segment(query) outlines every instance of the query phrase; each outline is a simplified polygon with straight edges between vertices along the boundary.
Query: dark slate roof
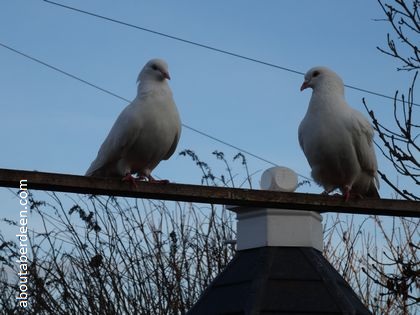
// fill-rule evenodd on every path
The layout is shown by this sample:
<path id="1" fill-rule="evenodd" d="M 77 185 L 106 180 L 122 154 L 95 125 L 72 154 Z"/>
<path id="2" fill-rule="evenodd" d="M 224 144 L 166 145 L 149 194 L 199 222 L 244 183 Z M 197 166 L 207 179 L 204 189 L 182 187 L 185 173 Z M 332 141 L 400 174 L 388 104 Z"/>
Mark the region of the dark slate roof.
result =
<path id="1" fill-rule="evenodd" d="M 304 315 L 315 314 L 323 315 L 338 314 L 371 314 L 358 298 L 352 289 L 323 256 L 321 252 L 312 248 L 296 247 L 265 247 L 239 251 L 223 272 L 213 281 L 198 301 L 187 314 L 192 315 L 198 314 L 227 315 L 282 314 Z"/>

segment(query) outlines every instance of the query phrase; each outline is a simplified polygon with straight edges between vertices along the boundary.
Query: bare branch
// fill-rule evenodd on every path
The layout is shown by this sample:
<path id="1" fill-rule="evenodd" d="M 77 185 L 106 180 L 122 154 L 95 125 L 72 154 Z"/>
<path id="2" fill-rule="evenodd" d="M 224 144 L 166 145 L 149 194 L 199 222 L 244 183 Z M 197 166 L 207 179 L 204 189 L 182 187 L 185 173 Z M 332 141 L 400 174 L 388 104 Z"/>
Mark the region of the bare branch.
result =
<path id="1" fill-rule="evenodd" d="M 419 4 L 419 0 L 413 0 L 413 4 L 410 8 L 404 0 L 396 0 L 394 5 L 377 0 L 386 16 L 387 20 L 391 25 L 399 41 L 402 45 L 402 47 L 411 51 L 411 56 L 406 56 L 402 54 L 400 49 L 398 49 L 390 34 L 387 34 L 387 39 L 388 49 L 377 47 L 378 50 L 385 54 L 398 59 L 403 63 L 403 66 L 397 70 L 405 70 L 409 71 L 417 69 L 420 69 L 420 54 L 418 46 L 418 41 L 409 39 L 408 33 L 416 34 L 420 34 Z"/>

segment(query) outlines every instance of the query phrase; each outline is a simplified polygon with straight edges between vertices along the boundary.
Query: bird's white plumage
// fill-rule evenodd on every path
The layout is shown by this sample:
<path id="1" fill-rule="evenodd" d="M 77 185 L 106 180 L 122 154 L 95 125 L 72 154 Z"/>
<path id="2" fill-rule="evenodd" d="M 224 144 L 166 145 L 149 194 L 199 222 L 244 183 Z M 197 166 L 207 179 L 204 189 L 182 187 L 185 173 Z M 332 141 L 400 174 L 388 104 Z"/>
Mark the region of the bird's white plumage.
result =
<path id="1" fill-rule="evenodd" d="M 99 150 L 98 155 L 86 172 L 86 176 L 114 177 L 137 173 L 142 177 L 151 178 L 151 171 L 163 160 L 169 159 L 174 152 L 179 141 L 181 130 L 181 124 L 178 112 L 169 86 L 166 79 L 170 79 L 166 62 L 160 59 L 151 59 L 144 67 L 140 73 L 138 79 L 139 83 L 136 97 L 120 114 Z"/>
<path id="2" fill-rule="evenodd" d="M 314 67 L 307 72 L 301 90 L 311 86 L 313 91 L 307 112 L 299 127 L 298 136 L 300 145 L 312 169 L 312 176 L 316 182 L 324 187 L 325 191 L 329 192 L 337 188 L 344 193 L 350 193 L 361 196 L 379 197 L 377 190 L 379 186 L 377 174 L 377 163 L 373 143 L 373 128 L 365 117 L 346 103 L 344 96 L 344 84 L 340 77 L 328 68 L 322 67 Z"/>

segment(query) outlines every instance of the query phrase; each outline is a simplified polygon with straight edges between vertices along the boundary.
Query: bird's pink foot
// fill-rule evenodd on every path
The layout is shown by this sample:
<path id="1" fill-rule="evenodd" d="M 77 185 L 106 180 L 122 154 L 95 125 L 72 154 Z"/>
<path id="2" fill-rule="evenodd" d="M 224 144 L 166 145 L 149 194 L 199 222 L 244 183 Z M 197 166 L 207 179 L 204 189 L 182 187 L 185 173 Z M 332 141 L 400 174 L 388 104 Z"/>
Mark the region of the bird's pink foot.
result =
<path id="1" fill-rule="evenodd" d="M 127 173 L 122 179 L 122 181 L 124 181 L 128 182 L 133 186 L 136 188 L 137 188 L 136 178 L 132 176 L 132 174 L 131 173 Z"/>
<path id="2" fill-rule="evenodd" d="M 345 203 L 346 202 L 349 200 L 350 196 L 351 186 L 347 185 L 345 187 L 344 185 L 344 190 L 343 195 Z"/>

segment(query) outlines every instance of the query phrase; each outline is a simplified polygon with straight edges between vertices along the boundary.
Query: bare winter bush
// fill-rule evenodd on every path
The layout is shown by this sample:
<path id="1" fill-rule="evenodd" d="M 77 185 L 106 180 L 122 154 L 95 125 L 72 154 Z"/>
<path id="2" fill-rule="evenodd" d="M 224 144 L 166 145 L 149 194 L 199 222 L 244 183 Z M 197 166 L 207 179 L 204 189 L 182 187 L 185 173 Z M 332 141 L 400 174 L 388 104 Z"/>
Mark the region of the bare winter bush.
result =
<path id="1" fill-rule="evenodd" d="M 144 200 L 130 200 L 95 196 L 74 200 L 73 206 L 67 208 L 56 194 L 50 194 L 51 201 L 47 203 L 31 200 L 33 214 L 41 218 L 44 229 L 31 232 L 30 275 L 31 292 L 29 301 L 31 314 L 183 314 L 189 309 L 209 283 L 226 265 L 233 256 L 234 249 L 223 241 L 234 238 L 233 217 L 228 211 L 211 206 L 199 206 L 186 203 L 168 203 Z M 2 271 L 1 289 L 3 293 L 0 308 L 9 312 L 18 312 L 14 296 L 18 287 L 9 284 L 4 267 Z M 15 244 L 3 242 L 1 250 L 2 261 L 9 267 L 13 267 L 11 263 L 17 257 Z"/>
<path id="2" fill-rule="evenodd" d="M 372 120 L 374 127 L 378 134 L 381 142 L 379 148 L 384 156 L 391 162 L 398 174 L 410 180 L 416 186 L 420 186 L 420 162 L 417 158 L 420 154 L 420 147 L 418 143 L 420 126 L 417 119 L 419 105 L 415 103 L 414 93 L 417 75 L 420 65 L 420 51 L 418 45 L 420 41 L 420 2 L 416 0 L 403 0 L 387 1 L 377 0 L 386 17 L 385 21 L 391 25 L 393 34 L 387 34 L 387 48 L 377 47 L 379 51 L 398 60 L 403 65 L 397 70 L 415 71 L 411 85 L 408 89 L 407 97 L 396 90 L 393 104 L 394 110 L 394 126 L 384 125 L 374 112 L 368 108 L 364 99 L 363 102 Z M 385 172 L 380 171 L 381 178 L 402 198 L 413 200 L 420 200 L 418 193 L 400 187 Z"/>
<path id="3" fill-rule="evenodd" d="M 333 265 L 352 287 L 366 306 L 375 314 L 391 315 L 396 314 L 415 314 L 420 310 L 418 306 L 420 299 L 419 291 L 420 287 L 420 269 L 418 248 L 415 244 L 420 238 L 419 219 L 391 218 L 382 218 L 375 216 L 331 215 L 327 216 L 324 231 L 324 254 Z"/>
<path id="4" fill-rule="evenodd" d="M 420 53 L 418 45 L 418 38 L 420 34 L 420 2 L 417 0 L 401 0 L 389 1 L 377 0 L 386 17 L 386 21 L 391 25 L 394 35 L 387 34 L 387 48 L 383 48 L 377 47 L 378 50 L 385 54 L 397 59 L 402 65 L 398 70 L 406 70 L 408 71 L 420 69 Z M 396 35 L 398 41 L 398 45 L 393 38 Z"/>
<path id="5" fill-rule="evenodd" d="M 387 48 L 377 48 L 383 53 L 394 58 L 402 64 L 397 70 L 415 71 L 411 85 L 408 89 L 407 97 L 396 90 L 393 104 L 394 126 L 386 126 L 367 105 L 364 99 L 363 102 L 370 116 L 381 141 L 379 148 L 384 156 L 391 162 L 397 173 L 410 181 L 416 187 L 420 186 L 420 163 L 418 159 L 420 152 L 420 147 L 418 143 L 420 126 L 417 119 L 419 106 L 415 101 L 414 94 L 417 75 L 420 68 L 420 52 L 418 44 L 420 37 L 420 2 L 416 0 L 403 0 L 387 1 L 377 0 L 386 17 L 385 21 L 391 25 L 393 34 L 387 34 Z M 363 270 L 373 284 L 377 284 L 377 290 L 381 293 L 376 302 L 381 306 L 378 311 L 375 307 L 377 314 L 413 314 L 419 311 L 420 297 L 419 291 L 420 287 L 419 277 L 420 273 L 418 252 L 419 244 L 418 219 L 409 220 L 399 219 L 394 219 L 390 228 L 379 219 L 375 217 L 375 227 L 380 230 L 384 237 L 385 250 L 366 253 L 369 262 Z M 380 171 L 381 178 L 394 190 L 399 197 L 411 200 L 420 200 L 420 197 L 415 189 L 410 190 L 391 180 L 389 174 Z"/>
<path id="6" fill-rule="evenodd" d="M 402 95 L 401 101 L 398 100 L 398 90 L 395 94 L 394 104 L 393 102 L 395 127 L 387 126 L 382 123 L 373 110 L 369 109 L 364 98 L 363 102 L 371 118 L 375 130 L 376 130 L 382 145 L 378 147 L 387 160 L 391 162 L 397 173 L 406 178 L 410 179 L 414 185 L 420 186 L 420 161 L 416 160 L 420 153 L 420 147 L 418 143 L 420 125 L 414 121 L 415 114 L 417 109 L 414 104 L 414 90 L 417 74 L 417 72 L 414 77 L 412 85 L 409 89 L 407 99 Z M 390 180 L 388 175 L 380 169 L 378 172 L 383 180 L 401 197 L 410 200 L 420 200 L 420 196 L 415 192 L 408 189 L 399 187 L 399 184 Z"/>
<path id="7" fill-rule="evenodd" d="M 235 248 L 226 241 L 235 240 L 234 215 L 222 207 L 187 203 L 140 200 L 94 196 L 66 196 L 49 193 L 47 201 L 39 201 L 30 196 L 31 212 L 42 221 L 42 227 L 30 232 L 30 279 L 31 289 L 28 314 L 183 314 L 197 301 L 200 294 L 233 257 Z M 19 251 L 15 242 L 0 239 L 0 289 L 3 293 L 0 298 L 0 313 L 24 314 L 25 310 L 17 306 L 15 296 L 19 287 L 9 278 Z M 227 176 L 215 177 L 207 163 L 200 161 L 193 151 L 186 150 L 184 154 L 191 157 L 202 171 L 202 183 L 214 185 L 235 186 L 234 175 L 223 153 L 217 151 L 213 153 L 227 168 Z M 233 160 L 239 159 L 248 173 L 245 157 L 238 153 Z M 17 225 L 14 221 L 4 220 L 8 224 Z M 250 179 L 238 184 L 251 183 Z"/>

